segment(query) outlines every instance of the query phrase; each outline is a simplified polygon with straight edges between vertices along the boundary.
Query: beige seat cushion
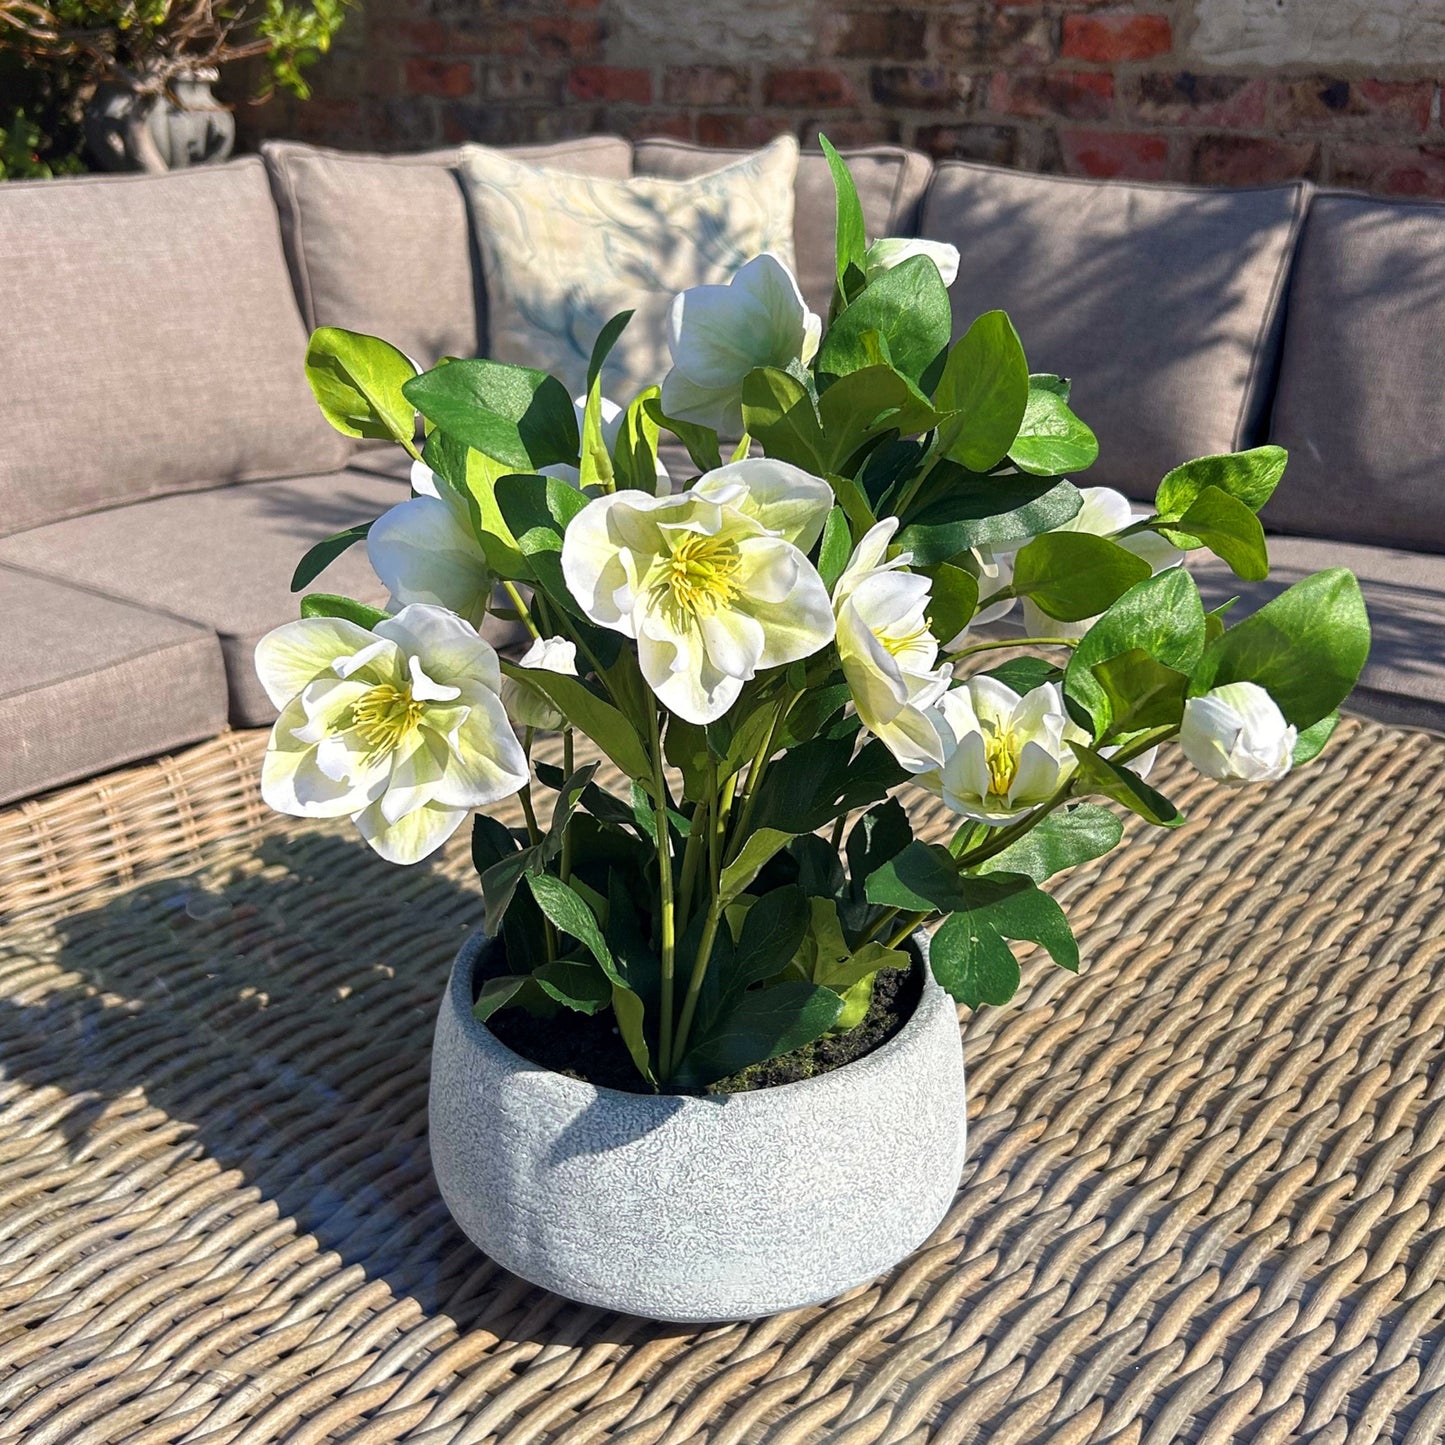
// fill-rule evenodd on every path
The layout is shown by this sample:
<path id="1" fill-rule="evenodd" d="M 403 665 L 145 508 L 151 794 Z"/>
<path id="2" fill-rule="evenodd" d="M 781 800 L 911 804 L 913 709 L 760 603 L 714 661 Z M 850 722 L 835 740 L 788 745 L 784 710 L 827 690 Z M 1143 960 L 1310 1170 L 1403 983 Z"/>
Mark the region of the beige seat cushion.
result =
<path id="1" fill-rule="evenodd" d="M 642 176 L 623 181 L 574 177 L 543 170 L 487 147 L 468 146 L 459 166 L 481 252 L 489 310 L 490 355 L 500 361 L 535 367 L 560 378 L 574 397 L 584 391 L 591 350 L 605 323 L 624 310 L 635 314 L 609 354 L 603 374 L 603 392 L 621 404 L 662 379 L 670 365 L 665 323 L 674 297 L 688 287 L 726 283 L 743 264 L 766 251 L 793 265 L 793 197 L 798 155 L 797 141 L 786 136 L 722 168 L 684 182 Z"/>
<path id="2" fill-rule="evenodd" d="M 1441 376 L 1445 369 L 1445 205 L 1320 195 L 1311 203 L 1290 288 L 1284 349 L 1270 438 L 1291 451 L 1287 482 L 1265 508 L 1265 521 L 1284 531 L 1445 552 L 1445 408 L 1441 399 Z"/>
<path id="3" fill-rule="evenodd" d="M 1347 708 L 1386 722 L 1445 730 L 1445 557 L 1372 546 L 1294 537 L 1270 536 L 1271 577 L 1263 583 L 1243 583 L 1220 561 L 1200 552 L 1191 554 L 1190 565 L 1209 608 L 1238 595 L 1241 599 L 1229 618 L 1235 622 L 1303 577 L 1329 567 L 1344 566 L 1354 571 L 1360 581 L 1372 627 L 1372 652 Z"/>
<path id="4" fill-rule="evenodd" d="M 63 581 L 80 577 L 96 592 L 203 626 L 219 635 L 230 693 L 229 720 L 238 727 L 270 722 L 276 714 L 254 674 L 254 645 L 266 631 L 297 616 L 299 598 L 288 589 L 295 566 L 310 545 L 352 525 L 370 520 L 408 495 L 407 487 L 395 481 L 349 471 L 162 498 L 50 525 L 0 541 L 0 564 L 20 567 Z M 340 593 L 376 605 L 385 604 L 385 591 L 370 569 L 364 544 L 355 545 L 335 561 L 308 589 Z"/>
<path id="5" fill-rule="evenodd" d="M 857 189 L 869 239 L 915 234 L 919 208 L 932 172 L 932 163 L 924 154 L 895 146 L 881 145 L 843 150 Z M 805 298 L 812 310 L 826 318 L 835 277 L 835 201 L 831 173 L 820 151 L 806 151 L 800 156 L 795 187 L 794 236 L 798 281 Z M 672 140 L 638 141 L 634 151 L 634 172 L 676 179 L 691 178 L 726 164 L 743 152 L 703 147 Z"/>
<path id="6" fill-rule="evenodd" d="M 264 167 L 254 158 L 163 175 L 5 183 L 0 194 L 0 535 L 140 498 L 232 482 L 334 469 L 344 464 L 351 445 L 323 421 L 303 375 L 306 331 L 294 301 Z"/>
<path id="7" fill-rule="evenodd" d="M 400 157 L 343 152 L 292 142 L 267 142 L 263 147 L 297 293 L 308 327 L 336 326 L 383 337 L 426 367 L 445 355 L 469 357 L 487 352 L 485 302 L 468 213 L 456 171 L 460 147 Z M 625 140 L 604 136 L 540 146 L 518 147 L 509 152 L 535 164 L 585 176 L 625 179 L 631 172 L 631 147 Z"/>
<path id="8" fill-rule="evenodd" d="M 10 567 L 0 567 L 0 612 L 6 619 L 0 644 L 0 805 L 216 734 L 225 727 L 227 712 L 225 671 L 218 638 L 206 629 Z"/>
<path id="9" fill-rule="evenodd" d="M 1101 456 L 1084 480 L 1148 499 L 1164 474 L 1182 461 L 1258 443 L 1277 363 L 1282 293 L 1308 194 L 1302 183 L 1236 191 L 1041 176 L 949 160 L 939 165 L 923 207 L 922 235 L 957 245 L 963 260 L 952 293 L 956 335 L 987 309 L 1004 308 L 1017 326 L 1032 369 L 1072 377 L 1074 406 L 1099 437 Z"/>

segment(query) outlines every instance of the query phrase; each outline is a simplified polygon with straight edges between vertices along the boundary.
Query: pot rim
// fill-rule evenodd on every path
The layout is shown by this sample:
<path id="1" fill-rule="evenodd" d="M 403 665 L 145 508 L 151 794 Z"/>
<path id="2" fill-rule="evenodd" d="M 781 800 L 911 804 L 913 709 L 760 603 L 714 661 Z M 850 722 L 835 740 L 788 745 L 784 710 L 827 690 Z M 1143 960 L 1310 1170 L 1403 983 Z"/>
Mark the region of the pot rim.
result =
<path id="1" fill-rule="evenodd" d="M 676 1100 L 680 1106 L 729 1104 L 733 1107 L 756 1107 L 794 1091 L 831 1087 L 831 1081 L 849 1074 L 856 1079 L 861 1071 L 886 1068 L 891 1056 L 931 1026 L 938 1011 L 946 1006 L 956 1026 L 956 1012 L 948 995 L 934 978 L 929 962 L 927 932 L 919 927 L 910 938 L 917 953 L 914 966 L 922 969 L 922 990 L 914 1010 L 896 1034 L 876 1048 L 836 1068 L 789 1083 L 719 1095 L 631 1091 L 593 1083 L 558 1072 L 509 1048 L 472 1010 L 472 978 L 481 949 L 499 942 L 479 926 L 469 934 L 455 958 L 448 986 L 449 1004 L 456 1009 L 465 1036 L 499 1053 L 508 1064 L 549 1076 L 578 1095 L 581 1103 L 599 1099 L 614 1103 L 614 1107 L 634 1107 Z"/>

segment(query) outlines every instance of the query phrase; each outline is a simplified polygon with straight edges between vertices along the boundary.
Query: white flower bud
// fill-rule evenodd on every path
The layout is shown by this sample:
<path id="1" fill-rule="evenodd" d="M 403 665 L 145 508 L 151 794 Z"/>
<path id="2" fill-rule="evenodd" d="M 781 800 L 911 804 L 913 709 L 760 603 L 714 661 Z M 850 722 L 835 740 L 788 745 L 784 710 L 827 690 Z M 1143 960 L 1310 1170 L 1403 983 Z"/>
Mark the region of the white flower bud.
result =
<path id="1" fill-rule="evenodd" d="M 514 727 L 550 731 L 561 730 L 567 719 L 545 693 L 528 683 L 504 675 L 499 695 Z M 575 643 L 560 637 L 537 639 L 519 661 L 519 666 L 573 676 L 577 676 Z"/>
<path id="2" fill-rule="evenodd" d="M 1289 773 L 1298 730 L 1288 723 L 1266 689 L 1252 682 L 1239 682 L 1222 686 L 1186 702 L 1180 737 L 1183 752 L 1194 766 L 1209 777 L 1232 784 L 1276 781 Z"/>
<path id="3" fill-rule="evenodd" d="M 867 279 L 871 281 L 884 272 L 915 256 L 925 256 L 934 261 L 945 286 L 952 286 L 957 276 L 960 260 L 959 249 L 948 243 L 914 238 L 896 237 L 877 240 L 868 247 L 864 259 L 864 269 Z"/>

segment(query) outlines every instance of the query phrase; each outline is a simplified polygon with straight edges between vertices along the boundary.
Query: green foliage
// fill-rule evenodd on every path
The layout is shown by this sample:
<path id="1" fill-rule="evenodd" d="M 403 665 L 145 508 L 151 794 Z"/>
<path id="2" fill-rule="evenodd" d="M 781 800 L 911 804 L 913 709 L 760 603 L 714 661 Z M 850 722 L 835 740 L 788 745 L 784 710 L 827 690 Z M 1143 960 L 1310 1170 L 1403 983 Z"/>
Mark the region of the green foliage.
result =
<path id="1" fill-rule="evenodd" d="M 338 557 L 356 543 L 364 540 L 369 532 L 372 523 L 365 523 L 344 530 L 316 544 L 305 553 L 293 574 L 289 589 L 294 593 L 301 591 L 307 586 Z"/>
<path id="2" fill-rule="evenodd" d="M 1207 613 L 1186 570 L 1152 570 L 1125 542 L 1148 529 L 1187 549 L 1208 547 L 1250 581 L 1267 573 L 1266 540 L 1257 515 L 1285 467 L 1278 447 L 1185 462 L 1160 482 L 1155 512 L 1108 537 L 1062 527 L 1079 517 L 1083 497 L 1069 479 L 1096 458 L 1097 439 L 1071 409 L 1068 380 L 1031 371 L 1015 327 L 1001 311 L 979 316 L 955 345 L 947 292 L 932 258 L 873 251 L 847 167 L 825 144 L 839 199 L 832 320 L 813 362 L 782 358 L 733 378 L 747 435 L 741 442 L 664 412 L 656 385 L 631 401 L 610 449 L 603 429 L 601 372 L 630 314 L 604 326 L 592 349 L 581 425 L 563 384 L 539 371 L 482 360 L 449 360 L 418 376 L 403 354 L 375 339 L 329 328 L 313 336 L 306 369 L 323 410 L 346 434 L 413 445 L 416 411 L 429 423 L 422 453 L 494 572 L 512 591 L 507 614 L 575 647 L 576 675 L 502 659 L 503 678 L 545 695 L 570 728 L 562 768 L 519 723 L 532 755 L 521 830 L 478 816 L 471 840 L 489 931 L 503 938 L 510 974 L 486 981 L 475 1004 L 479 1018 L 518 1007 L 576 1026 L 576 1016 L 610 1013 L 643 1088 L 704 1090 L 777 1056 L 859 1027 L 881 972 L 915 966 L 914 932 L 934 922 L 929 964 L 938 982 L 968 1007 L 1005 1004 L 1021 985 L 1016 945 L 1037 945 L 1062 969 L 1079 970 L 1079 950 L 1049 881 L 1116 848 L 1129 813 L 1162 828 L 1184 819 L 1142 774 L 1144 755 L 1179 734 L 1189 700 L 1230 681 L 1258 682 L 1298 730 L 1293 762 L 1304 765 L 1324 748 L 1369 647 L 1359 585 L 1342 569 L 1309 578 L 1234 626 L 1228 607 Z M 807 558 L 789 553 L 754 614 L 722 616 L 751 577 L 777 497 L 725 524 L 721 503 L 606 511 L 618 489 L 655 495 L 662 432 L 682 440 L 698 473 L 756 451 L 820 478 L 783 502 L 806 527 Z M 1088 627 L 1036 640 L 986 673 L 1028 700 L 997 721 L 986 688 L 977 689 L 977 733 L 956 739 L 968 709 L 928 714 L 949 681 L 955 637 L 970 674 L 1000 641 L 973 633 L 985 574 L 992 598 L 1027 598 L 1048 618 Z M 778 666 L 722 665 L 764 637 L 788 638 L 800 589 L 812 592 L 814 648 Z M 909 781 L 931 788 L 954 813 L 950 840 L 917 839 L 897 790 Z M 686 669 L 705 693 L 702 658 L 734 687 L 727 708 L 664 708 L 668 677 Z M 312 593 L 301 611 L 375 625 L 383 614 L 345 598 Z M 362 525 L 317 545 L 297 570 L 298 589 L 368 530 Z M 828 599 L 851 566 L 847 631 L 827 640 Z M 599 764 L 572 765 L 579 736 L 623 773 L 623 785 L 599 785 Z M 957 791 L 958 774 L 982 752 L 989 771 L 985 800 Z M 606 528 L 646 538 L 627 554 L 590 541 Z M 605 595 L 652 605 L 622 622 L 595 601 Z M 854 548 L 879 521 L 890 524 L 866 567 Z M 786 468 L 766 467 L 763 486 L 787 488 Z M 604 526 L 570 531 L 586 507 Z M 587 607 L 568 588 L 587 575 Z M 576 467 L 576 483 L 540 473 Z"/>

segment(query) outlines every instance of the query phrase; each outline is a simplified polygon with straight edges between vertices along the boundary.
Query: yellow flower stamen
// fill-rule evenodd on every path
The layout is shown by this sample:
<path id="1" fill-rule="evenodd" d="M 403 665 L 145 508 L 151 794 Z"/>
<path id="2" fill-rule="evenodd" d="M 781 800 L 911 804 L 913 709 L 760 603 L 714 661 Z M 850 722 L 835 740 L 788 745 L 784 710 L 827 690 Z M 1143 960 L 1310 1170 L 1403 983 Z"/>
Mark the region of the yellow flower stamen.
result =
<path id="1" fill-rule="evenodd" d="M 1001 798 L 1006 797 L 1016 775 L 1018 767 L 1018 756 L 1014 738 L 1007 732 L 998 733 L 985 732 L 985 754 L 990 780 L 990 792 Z"/>
<path id="2" fill-rule="evenodd" d="M 904 652 L 923 646 L 930 637 L 928 625 L 925 620 L 915 628 L 906 632 L 894 632 L 880 635 L 879 639 L 888 653 L 896 658 Z"/>
<path id="3" fill-rule="evenodd" d="M 674 625 L 683 625 L 700 616 L 711 616 L 734 601 L 741 591 L 737 575 L 741 567 L 741 558 L 737 544 L 728 538 L 697 533 L 685 533 L 666 558 L 660 558 L 653 593 L 656 604 L 668 612 Z"/>
<path id="4" fill-rule="evenodd" d="M 424 712 L 424 704 L 413 697 L 409 687 L 400 689 L 388 684 L 380 684 L 370 689 L 353 707 L 352 723 L 370 749 L 367 760 L 371 762 L 397 749 L 417 726 Z"/>

